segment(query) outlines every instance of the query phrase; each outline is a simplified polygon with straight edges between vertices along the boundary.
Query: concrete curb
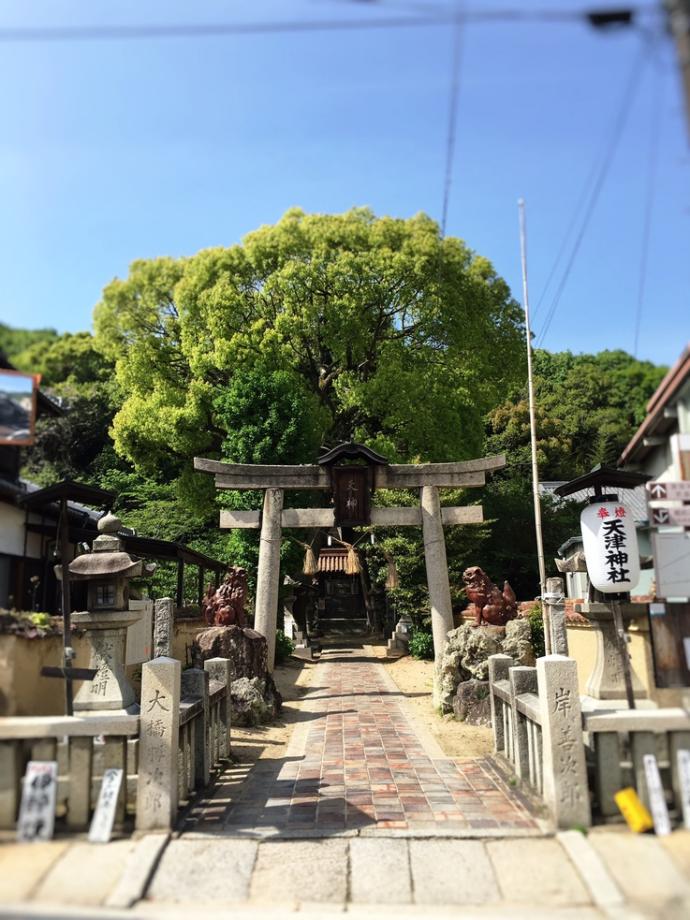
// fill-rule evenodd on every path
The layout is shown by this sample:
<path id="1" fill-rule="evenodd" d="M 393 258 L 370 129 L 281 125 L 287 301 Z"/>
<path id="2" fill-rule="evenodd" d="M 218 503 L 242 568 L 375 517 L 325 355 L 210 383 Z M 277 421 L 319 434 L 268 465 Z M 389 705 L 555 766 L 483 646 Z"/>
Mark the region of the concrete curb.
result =
<path id="1" fill-rule="evenodd" d="M 556 837 L 566 852 L 589 892 L 595 905 L 603 909 L 612 909 L 623 907 L 625 900 L 618 886 L 608 871 L 602 859 L 585 836 L 581 832 L 572 830 L 557 833 Z"/>
<path id="2" fill-rule="evenodd" d="M 132 907 L 135 903 L 143 898 L 150 882 L 156 870 L 163 852 L 172 837 L 169 833 L 155 834 L 151 833 L 141 838 L 136 844 L 128 858 L 125 868 L 117 884 L 105 901 L 104 906 L 109 908 L 124 909 Z"/>

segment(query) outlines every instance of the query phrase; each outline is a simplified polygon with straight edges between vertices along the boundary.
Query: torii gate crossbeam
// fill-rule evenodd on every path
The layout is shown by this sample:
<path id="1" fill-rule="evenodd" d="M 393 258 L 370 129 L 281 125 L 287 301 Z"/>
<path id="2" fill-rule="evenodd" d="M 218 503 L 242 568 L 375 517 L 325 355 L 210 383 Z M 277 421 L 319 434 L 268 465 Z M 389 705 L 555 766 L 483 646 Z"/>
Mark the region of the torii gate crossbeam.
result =
<path id="1" fill-rule="evenodd" d="M 283 508 L 285 489 L 332 489 L 328 473 L 321 465 L 259 465 L 233 464 L 195 457 L 194 469 L 215 475 L 215 486 L 220 490 L 264 490 L 263 511 L 220 511 L 221 528 L 261 529 L 255 610 L 255 629 L 267 638 L 269 668 L 274 666 L 282 528 L 329 528 L 336 525 L 335 508 Z M 483 511 L 480 505 L 440 508 L 439 489 L 484 486 L 486 472 L 505 467 L 505 457 L 501 455 L 462 462 L 396 465 L 388 464 L 375 467 L 373 489 L 420 489 L 420 503 L 418 507 L 371 508 L 369 520 L 370 526 L 422 526 L 436 661 L 442 654 L 448 631 L 454 627 L 443 528 L 450 525 L 483 523 Z"/>

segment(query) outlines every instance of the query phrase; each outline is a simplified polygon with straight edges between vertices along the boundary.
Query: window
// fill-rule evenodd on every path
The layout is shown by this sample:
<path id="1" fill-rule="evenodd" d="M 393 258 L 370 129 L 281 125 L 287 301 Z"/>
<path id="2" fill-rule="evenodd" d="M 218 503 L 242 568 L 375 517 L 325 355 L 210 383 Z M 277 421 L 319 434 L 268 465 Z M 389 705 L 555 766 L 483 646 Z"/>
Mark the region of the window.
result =
<path id="1" fill-rule="evenodd" d="M 110 584 L 96 586 L 96 607 L 111 607 L 115 605 L 115 585 Z"/>

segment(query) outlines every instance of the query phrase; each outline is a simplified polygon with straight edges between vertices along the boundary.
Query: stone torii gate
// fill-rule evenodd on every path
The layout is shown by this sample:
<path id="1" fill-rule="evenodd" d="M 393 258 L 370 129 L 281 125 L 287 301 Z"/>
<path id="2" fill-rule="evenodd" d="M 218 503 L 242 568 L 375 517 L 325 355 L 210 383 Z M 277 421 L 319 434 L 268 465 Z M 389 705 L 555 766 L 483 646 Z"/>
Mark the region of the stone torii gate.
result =
<path id="1" fill-rule="evenodd" d="M 220 490 L 263 490 L 263 511 L 220 511 L 220 527 L 228 529 L 240 528 L 261 529 L 255 607 L 255 629 L 267 638 L 269 668 L 273 667 L 276 635 L 282 528 L 330 528 L 342 526 L 422 526 L 435 655 L 437 661 L 443 652 L 447 632 L 454 628 L 443 526 L 483 523 L 482 505 L 440 508 L 439 489 L 484 486 L 486 472 L 504 467 L 504 455 L 459 462 L 396 465 L 361 444 L 341 444 L 323 456 L 313 465 L 266 465 L 234 464 L 196 457 L 193 464 L 196 470 L 214 475 L 216 488 Z M 420 489 L 420 505 L 415 507 L 381 508 L 371 506 L 371 494 L 377 489 Z M 314 489 L 330 492 L 334 506 L 321 508 L 283 508 L 285 489 L 298 490 Z"/>

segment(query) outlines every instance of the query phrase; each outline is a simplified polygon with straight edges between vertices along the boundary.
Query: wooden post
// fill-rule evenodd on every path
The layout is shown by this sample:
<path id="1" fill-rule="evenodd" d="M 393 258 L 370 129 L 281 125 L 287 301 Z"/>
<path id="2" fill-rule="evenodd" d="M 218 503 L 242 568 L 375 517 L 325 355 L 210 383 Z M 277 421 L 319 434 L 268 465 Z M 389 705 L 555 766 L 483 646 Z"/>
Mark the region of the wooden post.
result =
<path id="1" fill-rule="evenodd" d="M 280 568 L 281 518 L 284 494 L 282 489 L 270 488 L 265 491 L 261 529 L 257 579 L 257 584 L 254 625 L 257 632 L 265 636 L 267 643 L 268 669 L 272 672 L 274 665 Z"/>
<path id="2" fill-rule="evenodd" d="M 178 609 L 184 606 L 184 560 L 179 557 L 177 567 L 177 577 L 176 600 L 176 605 Z"/>
<path id="3" fill-rule="evenodd" d="M 204 575 L 205 571 L 203 566 L 199 565 L 198 568 L 198 602 L 201 613 L 201 608 L 204 595 L 205 588 L 204 583 Z"/>
<path id="4" fill-rule="evenodd" d="M 73 651 L 71 644 L 71 603 L 69 573 L 69 561 L 67 557 L 69 550 L 69 526 L 67 501 L 64 497 L 61 502 L 59 541 L 60 545 L 61 567 L 61 585 L 63 632 L 63 666 L 66 670 L 72 666 Z M 72 716 L 74 712 L 73 707 L 73 686 L 71 677 L 65 675 L 65 711 L 67 716 Z"/>
<path id="5" fill-rule="evenodd" d="M 448 631 L 452 630 L 454 625 L 453 620 L 447 564 L 446 550 L 438 489 L 434 486 L 422 486 L 421 492 L 422 526 L 432 623 L 435 659 L 438 665 L 444 650 Z"/>

